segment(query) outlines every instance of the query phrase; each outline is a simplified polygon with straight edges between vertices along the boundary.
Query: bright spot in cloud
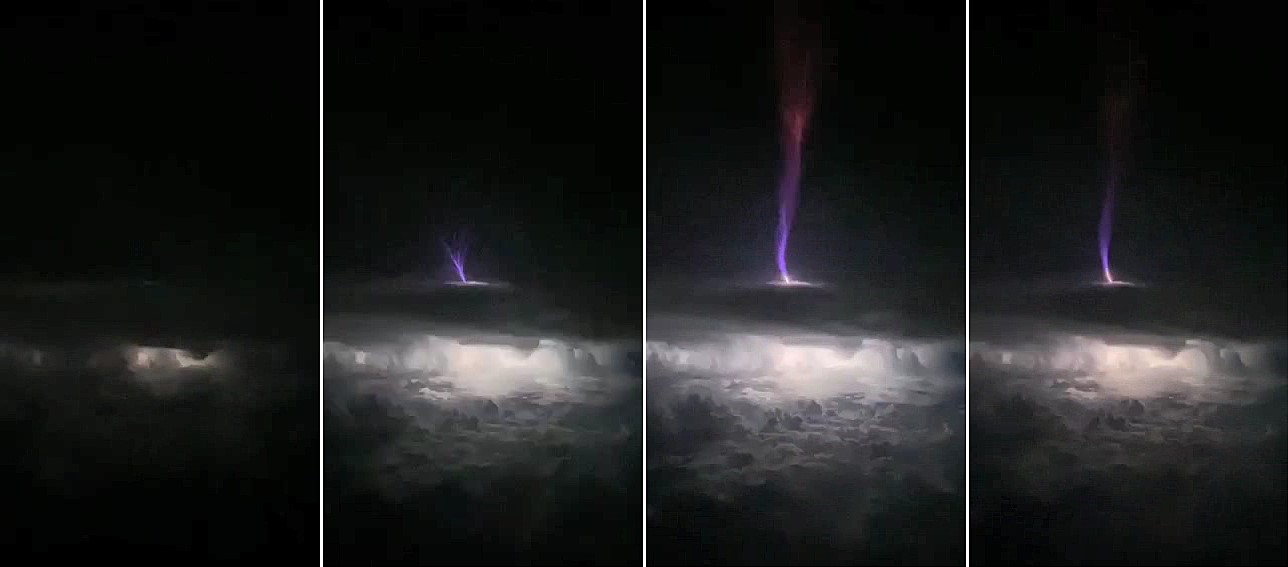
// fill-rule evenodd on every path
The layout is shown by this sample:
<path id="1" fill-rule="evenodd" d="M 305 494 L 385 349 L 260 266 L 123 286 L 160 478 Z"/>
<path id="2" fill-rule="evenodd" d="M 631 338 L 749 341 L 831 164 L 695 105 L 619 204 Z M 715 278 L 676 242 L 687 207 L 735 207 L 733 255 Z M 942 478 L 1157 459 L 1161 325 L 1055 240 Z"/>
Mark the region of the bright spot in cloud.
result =
<path id="1" fill-rule="evenodd" d="M 1028 375 L 1087 382 L 1080 386 L 1076 383 L 1070 385 L 1071 395 L 1081 398 L 1127 398 L 1144 399 L 1180 394 L 1201 401 L 1230 402 L 1255 394 L 1274 384 L 1277 347 L 1273 344 L 1193 338 L 1153 337 L 1114 338 L 1077 335 L 1062 335 L 1029 344 L 975 343 L 971 351 L 985 365 Z"/>
<path id="2" fill-rule="evenodd" d="M 414 379 L 430 379 L 446 387 L 422 391 L 422 398 L 446 399 L 458 396 L 494 398 L 528 394 L 564 398 L 574 401 L 586 401 L 593 393 L 611 387 L 619 349 L 609 345 L 584 346 L 556 339 L 533 339 L 514 337 L 500 337 L 491 342 L 475 341 L 443 336 L 423 336 L 411 340 L 362 346 L 336 341 L 324 343 L 324 354 L 356 372 Z"/>
<path id="3" fill-rule="evenodd" d="M 890 340 L 877 338 L 836 337 L 817 335 L 789 337 L 742 334 L 730 334 L 718 339 L 703 341 L 650 341 L 647 346 L 650 363 L 660 370 L 692 380 L 694 384 L 713 383 L 729 388 L 743 388 L 743 397 L 749 400 L 771 398 L 827 398 L 859 394 L 870 400 L 909 403 L 933 403 L 960 386 L 960 365 L 953 362 L 962 356 L 964 347 L 949 341 Z"/>
<path id="4" fill-rule="evenodd" d="M 157 371 L 190 370 L 204 370 L 220 368 L 223 358 L 222 353 L 213 353 L 201 358 L 186 350 L 174 348 L 141 346 L 130 346 L 125 348 L 125 357 L 127 366 L 132 372 L 141 373 Z"/>
<path id="5" fill-rule="evenodd" d="M 787 277 L 769 281 L 768 285 L 775 287 L 792 288 L 817 288 L 822 287 L 822 284 Z"/>

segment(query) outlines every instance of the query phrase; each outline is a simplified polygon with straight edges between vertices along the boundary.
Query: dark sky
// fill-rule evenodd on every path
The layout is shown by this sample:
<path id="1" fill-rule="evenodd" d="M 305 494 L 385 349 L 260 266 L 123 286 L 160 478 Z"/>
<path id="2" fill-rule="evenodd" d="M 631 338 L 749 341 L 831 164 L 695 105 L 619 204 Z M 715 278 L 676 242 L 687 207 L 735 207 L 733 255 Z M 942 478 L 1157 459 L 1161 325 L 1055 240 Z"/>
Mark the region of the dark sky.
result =
<path id="1" fill-rule="evenodd" d="M 0 47 L 8 54 L 3 77 L 8 103 L 0 170 L 9 202 L 1 208 L 4 277 L 195 277 L 203 279 L 297 279 L 315 287 L 317 263 L 317 2 L 160 2 L 134 1 L 109 3 L 75 2 L 25 3 L 7 6 L 0 24 Z"/>
<path id="2" fill-rule="evenodd" d="M 570 281 L 639 288 L 641 237 L 641 8 L 630 2 L 375 2 L 346 3 L 327 7 L 326 56 L 326 271 L 351 274 L 440 273 L 447 264 L 440 238 L 466 230 L 474 243 L 468 268 L 474 277 L 549 287 Z"/>
<path id="3" fill-rule="evenodd" d="M 1128 41 L 1141 63 L 1125 184 L 1119 192 L 1112 249 L 1116 272 L 1155 282 L 1204 276 L 1221 279 L 1283 277 L 1285 270 L 1285 123 L 1284 6 L 1280 3 L 1186 1 L 1167 3 L 1121 2 L 979 3 L 972 5 L 971 120 L 971 270 L 974 277 L 1022 277 L 1045 273 L 1098 272 L 1096 232 L 1104 188 L 1105 154 L 1099 127 L 1099 103 L 1116 65 L 1126 59 Z"/>
<path id="4" fill-rule="evenodd" d="M 802 272 L 830 280 L 868 273 L 949 274 L 959 278 L 964 271 L 964 7 L 931 2 L 911 3 L 890 1 L 804 2 L 800 6 L 810 22 L 819 27 L 827 63 L 817 88 L 817 102 L 805 144 L 800 206 L 792 238 L 791 264 Z M 648 260 L 650 277 L 773 275 L 777 177 L 780 166 L 778 95 L 774 63 L 774 3 L 702 1 L 670 5 L 650 4 L 648 27 Z"/>

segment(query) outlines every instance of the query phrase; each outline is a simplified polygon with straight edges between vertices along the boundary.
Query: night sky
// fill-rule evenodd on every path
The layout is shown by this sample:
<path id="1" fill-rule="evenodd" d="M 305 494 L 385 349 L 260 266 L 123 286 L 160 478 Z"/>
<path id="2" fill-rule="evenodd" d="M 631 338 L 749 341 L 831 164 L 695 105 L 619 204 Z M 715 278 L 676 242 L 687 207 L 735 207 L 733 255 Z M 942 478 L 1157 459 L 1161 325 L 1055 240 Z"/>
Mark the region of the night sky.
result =
<path id="1" fill-rule="evenodd" d="M 640 6 L 618 2 L 366 2 L 328 6 L 326 54 L 326 199 L 325 271 L 356 277 L 419 274 L 446 277 L 447 260 L 440 240 L 460 230 L 473 242 L 467 268 L 474 277 L 531 286 L 596 285 L 602 289 L 624 287 L 639 296 L 641 235 L 640 124 Z"/>
<path id="2" fill-rule="evenodd" d="M 3 207 L 5 275 L 20 278 L 135 278 L 225 280 L 317 284 L 317 2 L 250 3 L 228 2 L 168 3 L 141 1 L 96 8 L 78 3 L 42 3 L 10 7 L 1 21 L 0 44 L 9 56 L 4 80 L 10 101 L 0 171 L 11 204 Z"/>
<path id="3" fill-rule="evenodd" d="M 1104 188 L 1105 150 L 1100 129 L 1099 103 L 1111 78 L 1128 58 L 1128 42 L 1140 70 L 1125 184 L 1118 192 L 1112 254 L 1116 273 L 1158 283 L 1180 279 L 1261 280 L 1285 275 L 1285 150 L 1283 5 L 1186 1 L 1165 4 L 1137 2 L 978 3 L 972 6 L 971 119 L 971 277 L 1009 279 L 1076 271 L 1090 281 L 1098 272 L 1096 230 Z"/>
<path id="4" fill-rule="evenodd" d="M 799 274 L 832 280 L 882 272 L 960 277 L 964 270 L 964 54 L 964 8 L 931 3 L 871 1 L 852 3 L 802 2 L 807 19 L 821 29 L 825 65 L 817 89 L 817 104 L 806 136 L 800 202 L 788 260 Z M 774 64 L 774 8 L 771 2 L 703 2 L 649 6 L 647 119 L 648 253 L 649 277 L 746 277 L 768 279 L 774 272 L 775 191 L 781 158 L 776 75 Z"/>

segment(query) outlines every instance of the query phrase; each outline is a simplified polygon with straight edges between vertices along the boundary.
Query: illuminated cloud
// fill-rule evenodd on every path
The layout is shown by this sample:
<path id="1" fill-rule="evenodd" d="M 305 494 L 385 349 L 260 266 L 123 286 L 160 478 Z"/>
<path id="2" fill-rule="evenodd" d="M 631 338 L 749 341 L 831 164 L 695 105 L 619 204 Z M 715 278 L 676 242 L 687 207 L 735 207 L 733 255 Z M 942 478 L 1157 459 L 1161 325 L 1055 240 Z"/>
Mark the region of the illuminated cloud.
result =
<path id="1" fill-rule="evenodd" d="M 1280 341 L 1240 341 L 1212 338 L 1111 334 L 1100 336 L 1052 333 L 1041 339 L 1022 342 L 998 341 L 978 341 L 971 346 L 972 357 L 983 367 L 1001 371 L 1037 390 L 1054 391 L 1079 399 L 1144 399 L 1179 397 L 1195 402 L 1236 403 L 1252 401 L 1284 380 L 1280 374 L 1285 348 Z"/>
<path id="2" fill-rule="evenodd" d="M 785 325 L 734 319 L 659 315 L 649 317 L 647 402 L 650 414 L 650 468 L 685 470 L 684 485 L 711 498 L 777 480 L 792 486 L 841 477 L 915 477 L 940 491 L 956 491 L 955 461 L 946 453 L 959 448 L 964 417 L 965 342 L 955 338 L 920 338 L 820 325 Z"/>
<path id="3" fill-rule="evenodd" d="M 822 335 L 818 333 L 787 335 L 720 333 L 713 336 L 691 339 L 649 341 L 647 345 L 650 366 L 675 377 L 676 387 L 704 387 L 730 393 L 735 397 L 773 401 L 829 398 L 860 395 L 869 400 L 926 405 L 936 403 L 960 388 L 964 346 L 958 341 Z"/>
<path id="4" fill-rule="evenodd" d="M 199 357 L 193 353 L 185 350 L 176 348 L 141 346 L 129 346 L 123 348 L 125 358 L 127 366 L 131 371 L 138 373 L 150 373 L 183 370 L 213 370 L 227 367 L 229 363 L 227 354 L 220 352 L 211 353 L 203 357 Z"/>
<path id="5" fill-rule="evenodd" d="M 582 343 L 550 338 L 495 336 L 484 339 L 429 335 L 354 346 L 338 340 L 324 343 L 324 355 L 358 375 L 387 380 L 406 380 L 430 384 L 417 389 L 417 395 L 437 399 L 469 397 L 496 399 L 517 396 L 534 396 L 539 399 L 592 403 L 622 386 L 620 364 L 628 345 Z"/>
<path id="6" fill-rule="evenodd" d="M 618 451 L 638 451 L 638 417 L 640 380 L 629 360 L 638 354 L 637 341 L 590 341 L 567 336 L 498 333 L 422 322 L 355 316 L 333 326 L 335 339 L 324 342 L 324 396 L 329 431 L 361 437 L 352 442 L 370 446 L 354 474 L 390 497 L 402 497 L 421 488 L 468 479 L 473 487 L 515 478 L 538 478 L 553 483 L 586 478 L 623 474 L 630 461 L 623 461 Z M 374 424 L 390 437 L 380 440 L 372 430 Z"/>
<path id="7" fill-rule="evenodd" d="M 114 368 L 124 368 L 137 378 L 148 380 L 162 378 L 204 374 L 229 370 L 233 367 L 233 355 L 228 351 L 217 351 L 202 356 L 188 350 L 177 348 L 126 344 L 73 347 L 57 346 L 38 346 L 25 343 L 0 341 L 0 360 L 27 370 L 46 370 L 61 369 L 110 371 Z"/>

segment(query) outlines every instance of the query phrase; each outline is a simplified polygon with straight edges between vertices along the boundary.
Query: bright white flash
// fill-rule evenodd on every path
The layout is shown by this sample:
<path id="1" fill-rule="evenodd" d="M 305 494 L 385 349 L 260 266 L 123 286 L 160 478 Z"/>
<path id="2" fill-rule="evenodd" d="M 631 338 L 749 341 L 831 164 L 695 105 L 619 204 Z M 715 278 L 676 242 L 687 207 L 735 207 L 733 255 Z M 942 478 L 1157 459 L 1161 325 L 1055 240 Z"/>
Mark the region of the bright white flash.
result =
<path id="1" fill-rule="evenodd" d="M 512 343 L 478 343 L 448 337 L 427 336 L 405 343 L 358 347 L 340 342 L 329 342 L 324 345 L 325 354 L 355 371 L 416 379 L 431 379 L 449 387 L 447 393 L 442 389 L 424 392 L 425 396 L 438 397 L 461 395 L 490 398 L 527 394 L 549 395 L 578 398 L 608 386 L 616 349 L 602 346 L 585 348 L 555 339 L 539 339 L 534 346 L 524 346 L 517 340 Z"/>
<path id="2" fill-rule="evenodd" d="M 674 342 L 652 341 L 648 344 L 649 364 L 663 373 L 691 380 L 695 386 L 704 385 L 739 390 L 748 398 L 782 397 L 823 399 L 858 394 L 875 401 L 894 401 L 906 403 L 933 402 L 960 385 L 960 370 L 954 360 L 960 359 L 965 346 L 948 342 L 921 342 L 810 336 L 790 338 L 755 335 L 729 335 L 722 340 L 705 342 Z"/>
<path id="3" fill-rule="evenodd" d="M 821 287 L 821 284 L 798 279 L 789 276 L 785 276 L 778 279 L 768 282 L 768 285 L 775 287 L 790 288 L 814 288 Z"/>
<path id="4" fill-rule="evenodd" d="M 203 358 L 198 358 L 193 354 L 183 349 L 160 347 L 133 346 L 125 348 L 125 356 L 127 365 L 130 370 L 136 372 L 179 370 L 193 370 L 218 368 L 221 358 L 217 353 L 213 353 Z"/>
<path id="5" fill-rule="evenodd" d="M 1191 338 L 1181 339 L 1160 337 L 1134 340 L 1130 342 L 1084 336 L 1063 336 L 1045 342 L 1023 345 L 979 343 L 972 346 L 972 352 L 981 363 L 995 368 L 1014 371 L 1024 375 L 1087 380 L 1095 389 L 1070 385 L 1070 391 L 1079 397 L 1100 397 L 1146 399 L 1171 395 L 1181 395 L 1215 402 L 1232 400 L 1240 392 L 1251 394 L 1264 388 L 1275 372 L 1275 345 Z"/>

